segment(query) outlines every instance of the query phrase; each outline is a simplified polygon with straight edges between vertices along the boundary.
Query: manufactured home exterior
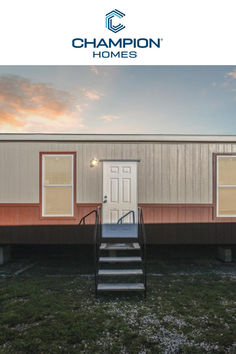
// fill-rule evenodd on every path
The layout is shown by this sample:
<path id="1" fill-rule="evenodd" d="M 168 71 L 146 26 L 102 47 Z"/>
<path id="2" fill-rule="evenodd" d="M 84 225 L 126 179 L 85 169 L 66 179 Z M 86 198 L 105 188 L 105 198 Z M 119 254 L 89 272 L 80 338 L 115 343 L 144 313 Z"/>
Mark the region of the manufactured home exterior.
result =
<path id="1" fill-rule="evenodd" d="M 147 235 L 147 242 L 155 244 L 236 244 L 236 136 L 165 135 L 103 135 L 95 134 L 89 135 L 59 134 L 0 134 L 0 244 L 67 243 L 92 243 L 93 214 L 87 219 L 86 225 L 78 226 L 80 218 L 101 205 L 103 221 L 107 223 L 116 221 L 119 216 L 132 209 L 136 212 L 138 206 L 142 207 Z M 97 166 L 92 167 L 95 160 Z"/>

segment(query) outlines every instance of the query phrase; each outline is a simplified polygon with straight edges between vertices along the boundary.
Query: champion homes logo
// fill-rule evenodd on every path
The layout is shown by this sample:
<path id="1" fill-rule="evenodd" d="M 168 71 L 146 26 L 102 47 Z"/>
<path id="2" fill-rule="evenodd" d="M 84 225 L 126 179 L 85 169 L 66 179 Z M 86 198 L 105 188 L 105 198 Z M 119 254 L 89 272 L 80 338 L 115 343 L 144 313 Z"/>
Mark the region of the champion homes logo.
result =
<path id="1" fill-rule="evenodd" d="M 111 20 L 115 17 L 121 18 L 125 16 L 125 14 L 120 11 L 116 9 L 106 14 L 105 20 L 105 24 L 106 28 L 107 28 L 113 32 L 116 33 L 120 31 L 125 28 L 125 26 L 121 24 L 115 25 L 111 22 L 114 20 Z"/>
<path id="2" fill-rule="evenodd" d="M 93 49 L 92 54 L 92 58 L 104 58 L 102 59 L 111 58 L 136 58 L 138 55 L 138 49 L 156 49 L 161 47 L 162 38 L 158 38 L 154 39 L 141 37 L 142 38 L 110 38 L 106 39 L 102 38 L 90 38 L 92 39 L 76 37 L 72 40 L 72 44 L 73 48 L 80 49 Z M 119 10 L 115 9 L 105 14 L 105 28 L 116 34 L 127 27 L 118 20 L 122 19 L 126 15 Z M 116 50 L 119 48 L 121 50 Z"/>

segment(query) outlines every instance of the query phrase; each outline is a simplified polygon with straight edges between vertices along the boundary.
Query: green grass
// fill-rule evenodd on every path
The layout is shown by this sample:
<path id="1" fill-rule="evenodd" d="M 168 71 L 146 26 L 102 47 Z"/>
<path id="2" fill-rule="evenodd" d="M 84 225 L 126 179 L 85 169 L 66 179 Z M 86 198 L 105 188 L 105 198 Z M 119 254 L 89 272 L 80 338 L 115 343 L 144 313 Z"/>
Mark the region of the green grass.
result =
<path id="1" fill-rule="evenodd" d="M 140 296 L 105 296 L 95 299 L 93 278 L 73 275 L 55 276 L 44 276 L 39 274 L 32 277 L 28 275 L 0 280 L 0 353 L 142 353 L 236 353 L 236 315 L 235 304 L 236 285 L 234 277 L 224 277 L 217 275 L 202 275 L 148 276 L 148 292 L 146 301 Z"/>

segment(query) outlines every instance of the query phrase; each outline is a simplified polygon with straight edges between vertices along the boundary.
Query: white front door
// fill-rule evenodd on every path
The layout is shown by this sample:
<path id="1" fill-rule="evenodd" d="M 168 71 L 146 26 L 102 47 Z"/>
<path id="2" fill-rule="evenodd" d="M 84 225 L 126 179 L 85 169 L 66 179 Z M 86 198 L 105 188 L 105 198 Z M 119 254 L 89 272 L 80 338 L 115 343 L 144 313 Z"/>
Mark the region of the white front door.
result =
<path id="1" fill-rule="evenodd" d="M 103 220 L 103 224 L 117 223 L 118 219 L 129 211 L 133 210 L 135 214 L 135 222 L 137 222 L 137 162 L 119 161 L 103 161 L 103 208 L 102 212 Z M 133 217 L 130 213 L 128 216 L 123 219 L 123 223 L 133 223 Z"/>

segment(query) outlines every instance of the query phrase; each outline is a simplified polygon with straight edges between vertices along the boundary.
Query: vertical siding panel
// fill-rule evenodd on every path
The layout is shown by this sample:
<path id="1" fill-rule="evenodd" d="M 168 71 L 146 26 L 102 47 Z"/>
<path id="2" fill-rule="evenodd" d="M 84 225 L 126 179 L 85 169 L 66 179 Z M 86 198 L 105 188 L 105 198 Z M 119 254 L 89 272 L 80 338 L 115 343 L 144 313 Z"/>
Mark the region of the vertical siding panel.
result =
<path id="1" fill-rule="evenodd" d="M 231 144 L 224 144 L 224 152 L 225 152 L 228 153 L 226 152 L 231 153 L 232 152 L 232 148 Z"/>
<path id="2" fill-rule="evenodd" d="M 116 143 L 115 146 L 115 150 L 116 158 L 119 159 L 123 159 L 124 153 L 124 146 L 126 146 L 119 143 Z"/>
<path id="3" fill-rule="evenodd" d="M 80 164 L 82 156 L 82 145 L 80 144 L 74 144 L 74 149 L 72 150 L 76 151 L 77 158 L 76 163 L 76 202 L 78 203 L 80 198 L 81 192 L 81 177 Z"/>
<path id="4" fill-rule="evenodd" d="M 192 175 L 193 181 L 192 179 L 193 196 L 192 203 L 200 203 L 200 167 L 201 169 L 200 162 L 200 148 L 201 144 L 193 144 L 193 148 L 192 165 Z"/>
<path id="5" fill-rule="evenodd" d="M 154 198 L 154 190 L 153 186 L 154 182 L 154 177 L 153 154 L 153 144 L 146 144 L 145 146 L 145 150 L 146 168 L 147 166 L 145 176 L 146 177 L 145 184 L 145 198 L 148 203 L 152 203 L 155 201 Z"/>
<path id="6" fill-rule="evenodd" d="M 148 161 L 147 160 L 147 151 L 146 153 L 147 148 L 146 144 L 140 144 L 141 154 L 142 152 L 143 167 L 142 182 L 141 180 L 142 185 L 141 186 L 143 197 L 143 198 L 145 201 L 145 203 L 148 203 L 147 192 L 149 187 L 148 186 L 148 171 L 150 162 Z"/>
<path id="7" fill-rule="evenodd" d="M 91 172 L 92 170 L 96 170 L 96 168 L 90 168 L 89 164 L 86 163 L 89 162 L 93 156 L 93 143 L 91 147 L 91 145 L 86 143 L 86 151 L 85 158 L 82 162 L 82 167 L 86 173 L 86 177 L 84 181 L 84 185 L 81 187 L 85 190 L 83 202 L 86 203 L 90 202 L 90 197 L 92 192 L 94 192 L 94 186 L 91 185 Z"/>
<path id="8" fill-rule="evenodd" d="M 126 146 L 125 153 L 124 157 L 128 159 L 131 159 L 131 143 L 128 143 Z"/>
<path id="9" fill-rule="evenodd" d="M 177 169 L 178 163 L 177 158 L 178 160 L 178 154 L 177 145 L 175 144 L 171 144 L 170 147 L 169 154 L 170 164 L 170 187 L 169 185 L 170 193 L 170 203 L 175 203 L 177 202 L 178 188 L 177 190 L 178 173 Z"/>
<path id="10" fill-rule="evenodd" d="M 143 167 L 143 171 L 141 183 L 141 190 L 144 202 L 147 203 L 148 203 L 148 201 L 146 197 L 147 185 L 147 178 L 148 163 L 146 159 L 146 144 L 143 144 L 142 149 L 142 153 Z"/>
<path id="11" fill-rule="evenodd" d="M 192 172 L 193 156 L 192 152 L 193 148 L 192 144 L 186 144 L 186 155 L 185 166 L 182 167 L 185 168 L 186 174 L 185 194 L 186 198 L 186 203 L 192 203 L 193 201 L 193 187 L 192 189 L 193 179 Z"/>
<path id="12" fill-rule="evenodd" d="M 209 203 L 209 156 L 208 144 L 201 144 L 200 147 L 200 166 L 201 164 L 200 173 L 200 202 L 203 203 Z"/>
<path id="13" fill-rule="evenodd" d="M 216 144 L 210 144 L 209 147 L 209 181 L 209 199 L 208 203 L 213 203 L 213 153 L 219 152 L 218 151 L 218 145 Z"/>
<path id="14" fill-rule="evenodd" d="M 138 156 L 140 157 L 139 170 L 138 183 L 139 187 L 138 194 L 138 199 L 140 202 L 141 203 L 145 203 L 147 202 L 145 198 L 145 187 L 146 189 L 145 182 L 146 165 L 145 158 L 144 147 L 142 144 L 138 144 L 137 148 L 138 150 Z"/>
<path id="15" fill-rule="evenodd" d="M 186 201 L 185 189 L 186 181 L 186 172 L 185 168 L 186 164 L 186 157 L 185 144 L 178 144 L 177 149 L 178 156 L 177 161 L 177 203 L 185 203 Z"/>
<path id="16" fill-rule="evenodd" d="M 142 159 L 138 166 L 138 199 L 140 203 L 212 203 L 212 152 L 236 152 L 236 144 L 188 143 L 122 143 L 60 142 L 5 142 L 0 144 L 0 158 L 5 167 L 0 169 L 1 184 L 0 189 L 0 202 L 39 203 L 39 151 L 77 151 L 77 202 L 85 203 L 100 202 L 102 195 L 102 164 L 95 168 L 89 168 L 89 161 L 94 156 L 99 158 L 116 159 Z"/>
<path id="17" fill-rule="evenodd" d="M 139 159 L 137 148 L 137 144 L 133 144 L 135 143 L 131 144 L 130 143 L 131 149 L 131 158 L 134 159 Z"/>
<path id="18" fill-rule="evenodd" d="M 127 157 L 128 152 L 127 147 L 128 149 L 128 144 L 122 144 L 121 147 L 121 151 L 122 159 L 126 159 L 128 156 Z"/>
<path id="19" fill-rule="evenodd" d="M 161 144 L 154 144 L 154 155 L 153 162 L 154 170 L 153 168 L 154 176 L 153 182 L 154 184 L 154 202 L 157 203 L 161 203 L 162 199 L 162 161 L 161 148 Z"/>
<path id="20" fill-rule="evenodd" d="M 233 153 L 236 153 L 236 144 L 232 144 L 231 148 Z"/>
<path id="21" fill-rule="evenodd" d="M 86 188 L 88 175 L 88 171 L 87 168 L 84 168 L 84 161 L 86 161 L 88 156 L 87 155 L 87 144 L 83 144 L 83 148 L 82 159 L 80 162 L 80 167 L 82 175 L 82 181 L 80 188 L 81 186 L 81 197 L 80 202 L 83 203 L 86 201 Z"/>
<path id="22" fill-rule="evenodd" d="M 169 144 L 167 144 L 165 143 L 161 145 L 162 149 L 162 172 L 161 170 L 162 176 L 162 195 L 161 202 L 164 203 L 168 203 L 170 199 L 170 158 L 169 154 L 170 150 L 169 148 Z"/>
<path id="23" fill-rule="evenodd" d="M 1 182 L 0 187 L 0 203 L 15 203 L 19 202 L 32 203 L 39 203 L 39 161 L 38 144 L 36 148 L 33 144 L 21 142 L 19 143 L 6 142 L 1 144 L 1 159 L 0 178 Z"/>
<path id="24" fill-rule="evenodd" d="M 96 202 L 102 202 L 102 194 L 103 192 L 102 187 L 103 189 L 102 182 L 102 165 L 100 162 L 97 167 L 96 169 L 95 167 L 96 172 L 93 176 L 93 182 L 96 187 Z M 98 157 L 104 155 L 104 148 L 105 148 L 104 144 L 99 143 L 98 145 L 97 143 L 97 156 L 95 157 Z"/>
<path id="25" fill-rule="evenodd" d="M 114 144 L 107 144 L 104 152 L 104 158 L 107 159 L 115 159 L 116 157 L 116 145 Z"/>
<path id="26" fill-rule="evenodd" d="M 101 163 L 100 163 L 94 168 L 88 167 L 88 168 L 90 172 L 91 178 L 90 180 L 94 187 L 91 191 L 89 201 L 92 202 L 97 202 L 97 203 L 102 201 L 103 186 L 102 185 L 102 167 L 103 167 Z M 94 149 L 92 157 L 94 156 L 99 159 L 100 157 L 104 155 L 104 151 L 105 147 L 104 144 L 98 143 L 97 143 L 93 145 L 93 149 Z M 90 162 L 87 162 L 87 166 L 88 164 Z"/>
<path id="27" fill-rule="evenodd" d="M 224 152 L 224 144 L 219 144 L 219 143 L 215 146 L 217 146 L 217 152 Z"/>

